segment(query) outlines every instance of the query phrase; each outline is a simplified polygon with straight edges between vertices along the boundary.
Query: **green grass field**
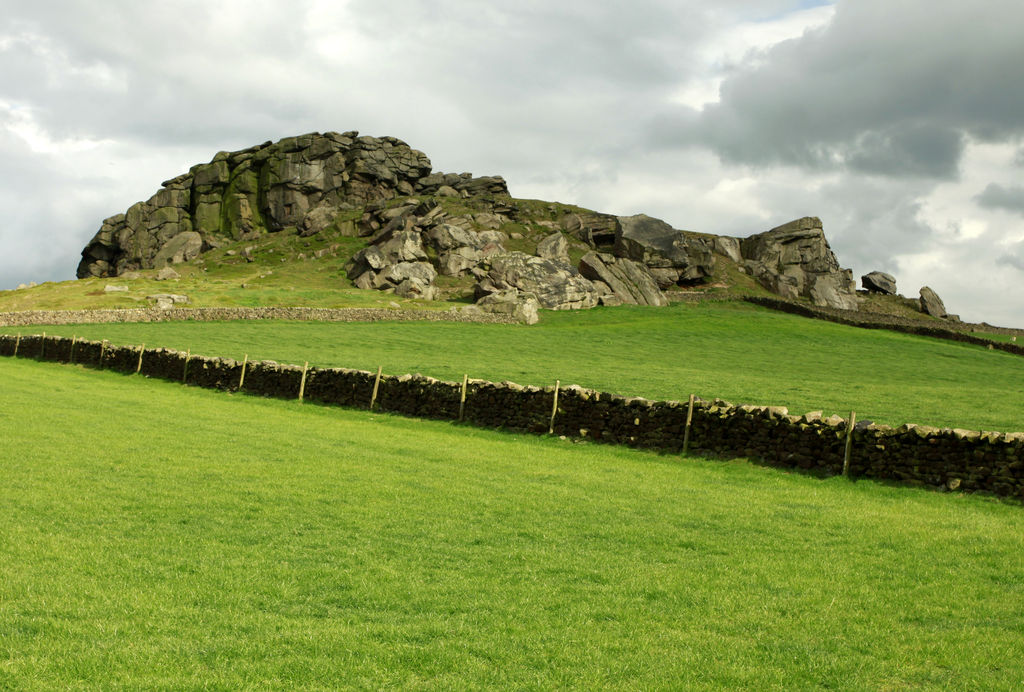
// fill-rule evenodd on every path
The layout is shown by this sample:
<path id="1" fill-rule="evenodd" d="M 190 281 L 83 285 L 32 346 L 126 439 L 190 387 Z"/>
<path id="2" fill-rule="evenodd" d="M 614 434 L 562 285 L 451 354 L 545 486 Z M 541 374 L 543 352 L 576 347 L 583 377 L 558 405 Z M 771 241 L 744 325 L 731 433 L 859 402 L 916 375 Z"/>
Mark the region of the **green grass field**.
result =
<path id="1" fill-rule="evenodd" d="M 622 688 L 635 689 L 1020 689 L 1024 601 L 1024 516 L 1019 505 L 981 498 L 794 475 L 745 463 L 692 460 L 597 445 L 484 431 L 447 424 L 221 393 L 75 367 L 0 358 L 0 689 L 56 689 Z"/>
<path id="2" fill-rule="evenodd" d="M 787 406 L 794 414 L 820 409 L 845 416 L 854 409 L 860 419 L 898 425 L 906 422 L 983 430 L 1024 431 L 1024 358 L 975 346 L 878 330 L 866 330 L 779 313 L 741 303 L 713 303 L 698 305 L 677 304 L 667 308 L 603 308 L 587 311 L 545 312 L 539 325 L 523 326 L 441 323 L 351 323 L 273 322 L 110 324 L 0 330 L 10 333 L 32 331 L 173 348 L 205 355 L 256 359 L 375 370 L 379 366 L 392 375 L 411 371 L 459 382 L 464 372 L 476 378 L 539 385 L 574 383 L 616 393 L 659 399 L 686 399 L 691 392 L 707 398 L 719 397 L 738 403 Z"/>

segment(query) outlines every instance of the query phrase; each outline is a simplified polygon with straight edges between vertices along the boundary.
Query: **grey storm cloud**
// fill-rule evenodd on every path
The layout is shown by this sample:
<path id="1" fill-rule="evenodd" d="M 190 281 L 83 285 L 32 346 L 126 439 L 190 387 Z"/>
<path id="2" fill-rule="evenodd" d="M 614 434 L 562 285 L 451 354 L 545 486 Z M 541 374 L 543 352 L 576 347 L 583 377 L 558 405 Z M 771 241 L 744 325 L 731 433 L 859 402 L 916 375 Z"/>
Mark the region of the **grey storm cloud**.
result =
<path id="1" fill-rule="evenodd" d="M 683 109 L 661 114 L 654 125 L 656 142 L 710 146 L 726 161 L 759 165 L 793 164 L 810 168 L 899 176 L 916 176 L 944 179 L 956 178 L 966 136 L 981 141 L 999 141 L 1024 134 L 1024 48 L 1019 29 L 1024 21 L 1024 6 L 1016 0 L 936 3 L 932 0 L 862 0 L 839 3 L 830 24 L 775 46 L 762 55 L 750 56 L 723 81 L 720 101 L 701 110 Z"/>
<path id="2" fill-rule="evenodd" d="M 992 209 L 1002 209 L 1024 215 L 1024 186 L 1005 186 L 995 183 L 990 183 L 982 192 L 975 197 L 975 201 L 982 207 Z"/>

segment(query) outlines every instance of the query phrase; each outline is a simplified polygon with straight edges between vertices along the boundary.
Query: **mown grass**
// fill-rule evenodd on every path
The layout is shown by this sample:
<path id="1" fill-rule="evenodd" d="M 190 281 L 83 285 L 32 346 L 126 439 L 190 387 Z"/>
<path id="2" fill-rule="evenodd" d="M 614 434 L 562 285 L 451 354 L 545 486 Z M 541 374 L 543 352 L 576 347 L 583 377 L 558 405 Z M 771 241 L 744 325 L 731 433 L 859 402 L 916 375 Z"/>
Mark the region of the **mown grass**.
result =
<path id="1" fill-rule="evenodd" d="M 0 687 L 21 689 L 256 688 L 323 689 L 399 687 L 417 689 L 530 688 L 733 689 L 1020 689 L 1019 655 L 1024 619 L 1024 516 L 1019 506 L 987 499 L 791 475 L 741 462 L 712 462 L 462 428 L 445 424 L 219 393 L 67 366 L 0 358 Z"/>
<path id="2" fill-rule="evenodd" d="M 908 422 L 949 427 L 1009 431 L 1024 431 L 1024 358 L 969 345 L 883 331 L 861 329 L 774 312 L 746 304 L 718 303 L 698 305 L 677 304 L 667 308 L 606 308 L 577 312 L 545 312 L 539 325 L 522 326 L 440 323 L 304 323 L 268 322 L 124 324 L 41 327 L 31 331 L 175 348 L 205 355 L 256 359 L 375 370 L 379 365 L 392 374 L 415 372 L 459 382 L 464 372 L 473 377 L 538 385 L 575 383 L 604 391 L 664 399 L 684 399 L 692 392 L 706 398 L 721 397 L 733 402 L 787 406 L 794 414 L 820 409 L 845 416 L 853 409 L 859 418 L 896 425 Z"/>

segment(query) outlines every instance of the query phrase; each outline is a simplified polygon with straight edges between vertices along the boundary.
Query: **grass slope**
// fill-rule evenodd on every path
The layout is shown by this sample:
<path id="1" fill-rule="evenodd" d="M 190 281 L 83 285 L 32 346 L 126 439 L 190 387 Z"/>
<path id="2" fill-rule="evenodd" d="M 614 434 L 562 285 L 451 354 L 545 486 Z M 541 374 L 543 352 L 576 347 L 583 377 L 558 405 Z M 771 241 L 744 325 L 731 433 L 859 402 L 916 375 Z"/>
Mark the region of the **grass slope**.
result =
<path id="1" fill-rule="evenodd" d="M 213 356 L 258 359 L 375 370 L 378 365 L 394 375 L 413 371 L 458 382 L 464 372 L 473 377 L 540 385 L 553 384 L 556 379 L 616 393 L 666 399 L 685 399 L 690 392 L 740 403 L 784 405 L 797 414 L 818 409 L 845 415 L 854 409 L 860 418 L 897 425 L 908 422 L 950 427 L 1010 431 L 1024 430 L 1024 358 L 968 345 L 883 331 L 865 330 L 778 313 L 745 304 L 721 303 L 697 305 L 676 304 L 668 308 L 605 308 L 576 312 L 547 312 L 539 325 L 523 326 L 440 323 L 299 323 L 273 322 L 122 324 L 49 327 L 32 331 L 175 348 Z"/>
<path id="2" fill-rule="evenodd" d="M 0 686 L 22 689 L 216 688 L 637 688 L 1019 689 L 1024 593 L 1024 514 L 1018 506 L 977 498 L 790 475 L 740 462 L 690 461 L 615 448 L 465 429 L 444 424 L 230 395 L 67 366 L 1 359 L 0 369 Z"/>

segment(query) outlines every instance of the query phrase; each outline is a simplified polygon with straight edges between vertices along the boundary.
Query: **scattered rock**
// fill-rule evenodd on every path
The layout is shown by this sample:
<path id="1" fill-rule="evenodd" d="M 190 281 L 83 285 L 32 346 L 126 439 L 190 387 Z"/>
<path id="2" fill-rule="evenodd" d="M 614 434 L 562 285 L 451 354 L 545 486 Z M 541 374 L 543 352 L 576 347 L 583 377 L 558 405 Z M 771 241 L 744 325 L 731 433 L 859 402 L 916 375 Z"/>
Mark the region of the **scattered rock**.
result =
<path id="1" fill-rule="evenodd" d="M 947 318 L 947 313 L 943 302 L 937 294 L 929 286 L 925 286 L 920 289 L 920 308 L 922 312 L 931 316 L 942 319 Z"/>
<path id="2" fill-rule="evenodd" d="M 171 267 L 165 267 L 157 273 L 155 278 L 157 281 L 172 280 L 180 279 L 180 274 Z"/>
<path id="3" fill-rule="evenodd" d="M 104 286 L 104 292 L 110 293 L 113 292 L 129 292 L 129 286 L 109 285 Z"/>
<path id="4" fill-rule="evenodd" d="M 862 276 L 862 285 L 865 290 L 888 295 L 897 295 L 896 279 L 890 274 L 879 271 L 874 271 Z"/>
<path id="5" fill-rule="evenodd" d="M 174 294 L 153 294 L 145 297 L 149 300 L 152 300 L 156 302 L 156 307 L 163 309 L 172 309 L 176 303 L 189 303 L 189 296 Z"/>

